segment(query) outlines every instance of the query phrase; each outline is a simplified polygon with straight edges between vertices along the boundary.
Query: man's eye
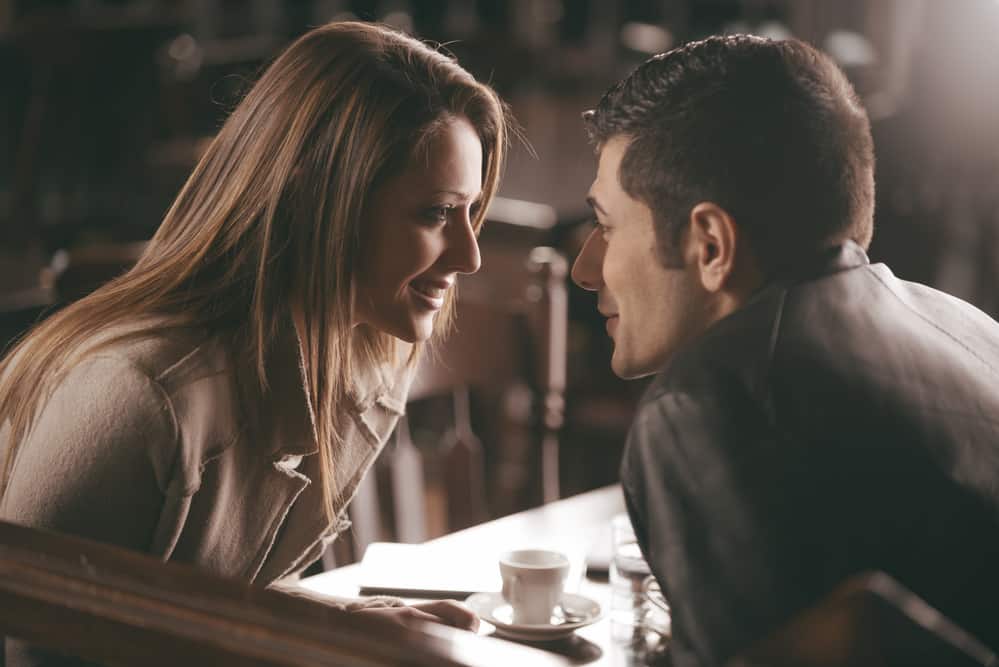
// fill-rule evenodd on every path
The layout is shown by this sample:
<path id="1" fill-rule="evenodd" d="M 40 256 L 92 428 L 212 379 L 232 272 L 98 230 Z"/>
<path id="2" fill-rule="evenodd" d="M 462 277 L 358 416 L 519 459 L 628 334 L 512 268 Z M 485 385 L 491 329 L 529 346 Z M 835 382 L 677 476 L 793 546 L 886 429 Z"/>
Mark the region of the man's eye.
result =
<path id="1" fill-rule="evenodd" d="M 602 236 L 606 238 L 610 231 L 610 229 L 607 225 L 603 224 L 595 217 L 592 220 L 593 226 L 600 232 Z"/>

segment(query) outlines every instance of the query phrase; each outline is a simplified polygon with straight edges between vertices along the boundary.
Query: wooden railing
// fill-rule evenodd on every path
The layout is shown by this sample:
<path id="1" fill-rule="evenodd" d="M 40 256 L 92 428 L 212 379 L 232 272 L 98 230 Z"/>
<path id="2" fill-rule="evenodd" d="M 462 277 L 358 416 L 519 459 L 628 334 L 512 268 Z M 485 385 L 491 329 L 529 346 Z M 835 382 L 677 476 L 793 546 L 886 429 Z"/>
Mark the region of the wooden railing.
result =
<path id="1" fill-rule="evenodd" d="M 52 650 L 109 665 L 261 665 L 554 665 L 567 663 L 552 654 L 432 624 L 404 628 L 378 618 L 369 618 L 344 612 L 316 601 L 213 576 L 186 565 L 162 562 L 149 556 L 82 539 L 0 522 L 0 632 Z"/>

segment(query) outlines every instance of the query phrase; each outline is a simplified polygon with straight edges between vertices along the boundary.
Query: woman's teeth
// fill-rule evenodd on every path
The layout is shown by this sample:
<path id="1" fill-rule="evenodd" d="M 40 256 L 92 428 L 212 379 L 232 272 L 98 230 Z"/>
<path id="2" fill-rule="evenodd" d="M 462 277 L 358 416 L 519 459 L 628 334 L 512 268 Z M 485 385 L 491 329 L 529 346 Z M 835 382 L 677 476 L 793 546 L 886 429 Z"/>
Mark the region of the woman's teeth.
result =
<path id="1" fill-rule="evenodd" d="M 446 288 L 436 285 L 421 283 L 410 283 L 409 288 L 414 292 L 414 298 L 426 308 L 435 311 L 443 308 L 445 299 Z"/>
<path id="2" fill-rule="evenodd" d="M 445 293 L 445 289 L 440 287 L 423 284 L 414 284 L 411 284 L 411 288 L 423 295 L 435 300 L 443 298 Z"/>

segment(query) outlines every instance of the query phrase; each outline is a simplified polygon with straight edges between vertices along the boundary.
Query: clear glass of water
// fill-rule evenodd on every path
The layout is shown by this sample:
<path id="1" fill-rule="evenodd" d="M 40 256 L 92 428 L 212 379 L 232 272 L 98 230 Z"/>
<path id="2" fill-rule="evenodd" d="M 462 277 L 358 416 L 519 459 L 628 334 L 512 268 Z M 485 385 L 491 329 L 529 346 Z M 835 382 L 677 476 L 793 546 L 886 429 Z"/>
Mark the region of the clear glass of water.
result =
<path id="1" fill-rule="evenodd" d="M 641 553 L 633 528 L 627 515 L 621 514 L 612 518 L 612 556 L 609 574 L 611 590 L 610 620 L 614 636 L 628 637 L 633 633 L 634 629 L 642 624 L 645 599 L 644 581 L 650 574 L 650 570 Z"/>
<path id="2" fill-rule="evenodd" d="M 653 575 L 649 575 L 643 583 L 644 597 L 644 604 L 643 625 L 648 633 L 655 633 L 656 637 L 651 638 L 656 644 L 667 645 L 671 637 L 671 611 L 660 585 Z"/>

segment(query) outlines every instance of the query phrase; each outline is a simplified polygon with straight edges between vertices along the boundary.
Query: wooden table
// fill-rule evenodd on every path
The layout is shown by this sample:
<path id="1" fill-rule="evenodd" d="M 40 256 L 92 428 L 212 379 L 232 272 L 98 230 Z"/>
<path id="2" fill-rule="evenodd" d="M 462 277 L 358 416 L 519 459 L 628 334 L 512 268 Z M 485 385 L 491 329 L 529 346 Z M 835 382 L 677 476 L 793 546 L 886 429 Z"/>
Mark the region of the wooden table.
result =
<path id="1" fill-rule="evenodd" d="M 437 553 L 459 554 L 480 562 L 484 559 L 498 559 L 499 554 L 512 548 L 531 547 L 554 548 L 566 553 L 577 569 L 598 540 L 610 540 L 609 527 L 612 517 L 625 511 L 621 488 L 615 485 L 582 494 L 479 525 L 425 543 L 416 548 Z M 569 638 L 542 644 L 530 644 L 569 657 L 572 664 L 605 665 L 636 665 L 647 664 L 629 641 L 612 637 L 612 627 L 609 616 L 611 590 L 607 581 L 588 577 L 574 577 L 570 574 L 568 589 L 597 600 L 604 610 L 602 620 L 579 630 Z M 301 585 L 318 593 L 352 597 L 358 595 L 361 571 L 361 565 L 355 564 L 326 572 L 303 580 Z M 480 634 L 492 633 L 492 626 L 483 623 Z"/>

